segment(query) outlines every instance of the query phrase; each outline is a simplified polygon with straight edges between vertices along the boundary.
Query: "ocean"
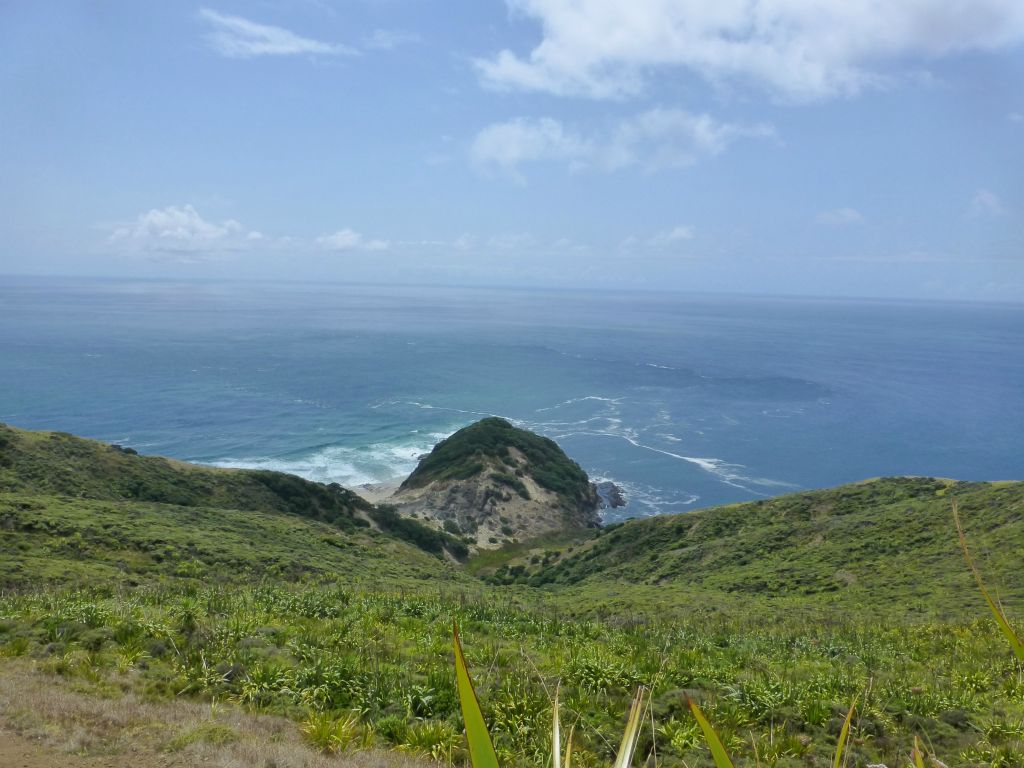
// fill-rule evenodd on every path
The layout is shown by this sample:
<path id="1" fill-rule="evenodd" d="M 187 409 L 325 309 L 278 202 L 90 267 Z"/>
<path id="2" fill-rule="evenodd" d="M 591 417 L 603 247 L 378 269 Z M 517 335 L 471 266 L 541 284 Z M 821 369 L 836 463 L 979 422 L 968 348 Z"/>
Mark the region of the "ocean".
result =
<path id="1" fill-rule="evenodd" d="M 683 511 L 888 475 L 932 475 L 971 480 L 1024 479 L 1024 306 L 672 294 L 241 283 L 0 278 L 0 421 L 22 428 L 58 430 L 114 442 L 148 453 L 219 466 L 268 468 L 350 486 L 401 480 L 439 439 L 485 415 L 497 415 L 556 440 L 594 479 L 613 481 L 624 490 L 628 506 L 606 512 L 608 520 Z"/>

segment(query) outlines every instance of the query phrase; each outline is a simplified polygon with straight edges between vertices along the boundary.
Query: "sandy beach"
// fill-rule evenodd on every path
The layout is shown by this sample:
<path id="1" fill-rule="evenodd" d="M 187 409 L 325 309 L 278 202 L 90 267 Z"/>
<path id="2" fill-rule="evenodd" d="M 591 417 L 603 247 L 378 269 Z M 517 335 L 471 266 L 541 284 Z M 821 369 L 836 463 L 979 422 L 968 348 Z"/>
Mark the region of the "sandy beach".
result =
<path id="1" fill-rule="evenodd" d="M 398 479 L 393 481 L 378 483 L 368 483 L 356 486 L 351 489 L 365 500 L 373 504 L 377 504 L 385 501 L 389 498 L 397 491 L 401 481 Z"/>

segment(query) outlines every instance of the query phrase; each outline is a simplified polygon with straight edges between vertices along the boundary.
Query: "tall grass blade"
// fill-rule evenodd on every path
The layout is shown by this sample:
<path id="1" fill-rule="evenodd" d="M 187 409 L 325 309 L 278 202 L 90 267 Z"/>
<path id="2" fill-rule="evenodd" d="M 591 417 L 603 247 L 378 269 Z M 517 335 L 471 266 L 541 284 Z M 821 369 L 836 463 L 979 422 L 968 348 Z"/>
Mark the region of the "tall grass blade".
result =
<path id="1" fill-rule="evenodd" d="M 962 527 L 956 501 L 952 500 L 952 509 L 962 551 L 980 590 L 991 610 L 1001 631 L 1007 639 L 1015 655 L 1020 661 L 1024 662 L 1024 644 L 1013 629 L 1001 607 L 990 595 L 974 562 L 969 550 L 965 534 Z"/>
<path id="2" fill-rule="evenodd" d="M 559 692 L 560 686 L 556 686 L 556 688 L 553 705 L 552 726 L 552 752 L 553 768 L 561 768 L 561 741 L 560 728 L 559 705 Z"/>
<path id="3" fill-rule="evenodd" d="M 918 737 L 915 735 L 914 742 L 914 747 L 912 755 L 915 768 L 925 768 L 924 756 L 922 751 L 920 748 Z"/>
<path id="4" fill-rule="evenodd" d="M 713 728 L 696 703 L 692 700 L 688 700 L 690 709 L 701 728 L 703 732 L 715 764 L 717 768 L 734 768 L 734 764 L 729 757 L 721 741 L 715 732 Z"/>
<path id="5" fill-rule="evenodd" d="M 840 732 L 833 762 L 833 768 L 842 768 L 843 762 L 843 757 L 848 737 L 855 708 L 856 697 L 850 707 Z"/>
<path id="6" fill-rule="evenodd" d="M 566 747 L 565 751 L 564 768 L 571 768 L 573 739 L 575 728 L 575 723 L 570 729 L 567 739 Z"/>
<path id="7" fill-rule="evenodd" d="M 632 704 L 624 733 L 613 768 L 627 768 L 630 764 L 638 741 L 644 702 L 644 691 L 642 687 L 637 690 Z"/>
<path id="8" fill-rule="evenodd" d="M 453 641 L 456 664 L 457 688 L 465 726 L 471 764 L 475 768 L 498 768 L 498 762 L 495 750 L 484 720 L 479 701 L 471 680 L 459 637 L 457 626 L 453 626 Z"/>

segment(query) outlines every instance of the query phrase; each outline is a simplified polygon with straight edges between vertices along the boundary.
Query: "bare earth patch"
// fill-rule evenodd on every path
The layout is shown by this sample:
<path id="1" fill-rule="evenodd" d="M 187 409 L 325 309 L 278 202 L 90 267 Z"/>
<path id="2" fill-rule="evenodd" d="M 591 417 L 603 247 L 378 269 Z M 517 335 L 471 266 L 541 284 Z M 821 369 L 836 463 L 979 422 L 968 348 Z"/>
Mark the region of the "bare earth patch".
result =
<path id="1" fill-rule="evenodd" d="M 132 693 L 100 696 L 74 689 L 82 683 L 37 671 L 30 663 L 12 662 L 0 663 L 0 766 L 15 768 L 121 768 L 174 768 L 200 765 L 218 768 L 426 768 L 433 765 L 415 757 L 391 751 L 375 750 L 326 755 L 306 745 L 296 724 L 284 718 L 251 714 L 232 704 L 210 704 L 185 700 L 151 703 Z"/>

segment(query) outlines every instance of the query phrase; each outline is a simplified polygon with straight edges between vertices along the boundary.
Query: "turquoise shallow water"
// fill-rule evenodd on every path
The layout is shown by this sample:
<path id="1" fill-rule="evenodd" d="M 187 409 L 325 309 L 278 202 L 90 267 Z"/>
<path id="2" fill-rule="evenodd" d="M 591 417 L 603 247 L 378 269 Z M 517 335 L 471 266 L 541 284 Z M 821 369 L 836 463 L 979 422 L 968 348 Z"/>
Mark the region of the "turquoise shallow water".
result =
<path id="1" fill-rule="evenodd" d="M 436 440 L 483 415 L 496 414 L 554 438 L 595 478 L 612 479 L 624 487 L 630 504 L 616 514 L 645 515 L 682 510 L 891 474 L 925 474 L 971 479 L 1024 478 L 1024 307 L 648 294 L 604 294 L 336 286 L 0 279 L 0 421 L 31 429 L 57 429 L 133 446 L 138 450 L 213 464 L 272 468 L 351 486 L 405 476 Z"/>

